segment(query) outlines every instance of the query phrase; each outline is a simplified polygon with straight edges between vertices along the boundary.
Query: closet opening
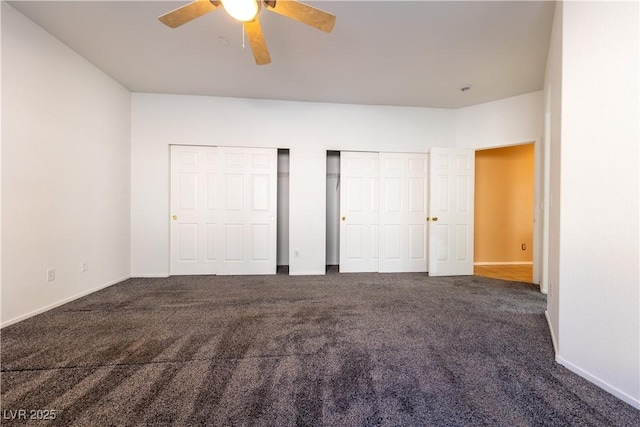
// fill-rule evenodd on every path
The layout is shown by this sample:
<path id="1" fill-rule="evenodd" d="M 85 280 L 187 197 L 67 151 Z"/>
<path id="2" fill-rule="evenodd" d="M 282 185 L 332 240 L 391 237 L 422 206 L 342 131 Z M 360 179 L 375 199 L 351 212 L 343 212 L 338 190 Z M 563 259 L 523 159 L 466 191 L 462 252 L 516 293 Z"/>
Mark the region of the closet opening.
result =
<path id="1" fill-rule="evenodd" d="M 326 273 L 339 272 L 340 248 L 340 151 L 327 151 L 326 172 Z"/>
<path id="2" fill-rule="evenodd" d="M 289 149 L 278 149 L 277 158 L 277 233 L 277 241 L 276 245 L 277 249 L 276 261 L 277 267 L 277 274 L 289 275 L 289 169 Z"/>

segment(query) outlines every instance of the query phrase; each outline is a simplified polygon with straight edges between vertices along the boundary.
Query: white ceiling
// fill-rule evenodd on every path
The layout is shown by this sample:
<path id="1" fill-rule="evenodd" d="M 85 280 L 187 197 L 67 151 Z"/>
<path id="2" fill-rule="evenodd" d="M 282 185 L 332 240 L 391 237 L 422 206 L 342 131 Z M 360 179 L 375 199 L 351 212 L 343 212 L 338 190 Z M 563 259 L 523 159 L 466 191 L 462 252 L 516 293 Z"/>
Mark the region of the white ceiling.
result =
<path id="1" fill-rule="evenodd" d="M 335 30 L 327 34 L 262 8 L 260 19 L 273 62 L 265 66 L 255 65 L 249 46 L 243 51 L 241 25 L 220 9 L 176 29 L 167 28 L 155 18 L 188 2 L 163 1 L 24 1 L 10 2 L 13 6 L 133 92 L 166 93 L 362 104 L 458 108 L 535 91 L 542 89 L 554 8 L 552 1 L 470 1 L 311 1 L 307 3 L 337 15 Z M 473 89 L 463 94 L 458 88 L 470 83 Z"/>

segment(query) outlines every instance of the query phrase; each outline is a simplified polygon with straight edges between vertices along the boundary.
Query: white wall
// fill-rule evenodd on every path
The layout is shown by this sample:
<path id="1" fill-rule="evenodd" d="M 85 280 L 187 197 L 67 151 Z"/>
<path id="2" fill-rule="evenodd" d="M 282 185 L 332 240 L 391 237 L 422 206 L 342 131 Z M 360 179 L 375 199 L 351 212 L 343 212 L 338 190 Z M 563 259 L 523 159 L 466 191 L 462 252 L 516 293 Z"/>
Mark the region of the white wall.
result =
<path id="1" fill-rule="evenodd" d="M 559 282 L 559 361 L 640 409 L 640 127 L 640 29 L 639 6 L 637 2 L 565 2 L 563 8 L 561 161 L 561 188 Z"/>
<path id="2" fill-rule="evenodd" d="M 545 129 L 543 142 L 544 148 L 541 156 L 543 171 L 543 193 L 542 202 L 545 208 L 542 217 L 543 225 L 543 269 L 541 281 L 546 285 L 548 295 L 547 302 L 547 316 L 552 336 L 554 347 L 557 353 L 559 344 L 559 331 L 558 327 L 559 311 L 558 291 L 560 260 L 559 254 L 560 242 L 560 168 L 561 152 L 560 148 L 561 124 L 562 59 L 562 12 L 563 2 L 557 2 L 555 12 L 545 77 L 544 94 Z"/>
<path id="3" fill-rule="evenodd" d="M 2 306 L 1 322 L 3 326 L 128 277 L 130 270 L 129 232 L 130 122 L 130 93 L 104 74 L 7 4 L 2 2 Z M 46 270 L 56 269 L 56 281 L 46 283 Z M 81 261 L 88 261 L 88 272 L 80 272 Z"/>
<path id="4" fill-rule="evenodd" d="M 169 271 L 169 144 L 267 147 L 290 149 L 289 197 L 290 201 L 289 224 L 290 274 L 325 274 L 326 150 L 425 152 L 432 146 L 449 147 L 454 145 L 455 115 L 454 110 L 400 107 L 368 106 L 189 96 L 146 94 L 135 93 L 132 97 L 132 233 L 131 238 L 132 276 L 167 276 Z"/>
<path id="5" fill-rule="evenodd" d="M 538 91 L 526 94 L 456 110 L 456 147 L 481 149 L 501 147 L 511 145 L 526 143 L 539 140 L 542 131 L 543 115 L 543 91 Z"/>

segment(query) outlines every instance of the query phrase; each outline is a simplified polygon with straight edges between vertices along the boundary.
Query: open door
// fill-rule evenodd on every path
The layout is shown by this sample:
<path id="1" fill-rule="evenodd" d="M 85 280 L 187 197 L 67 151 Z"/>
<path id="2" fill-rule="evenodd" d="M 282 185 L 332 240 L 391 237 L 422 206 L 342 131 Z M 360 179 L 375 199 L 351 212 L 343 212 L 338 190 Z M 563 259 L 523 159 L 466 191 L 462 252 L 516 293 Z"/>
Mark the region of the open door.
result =
<path id="1" fill-rule="evenodd" d="M 473 275 L 474 222 L 474 198 L 475 154 L 474 149 L 432 148 L 430 152 L 429 241 L 429 276 Z"/>

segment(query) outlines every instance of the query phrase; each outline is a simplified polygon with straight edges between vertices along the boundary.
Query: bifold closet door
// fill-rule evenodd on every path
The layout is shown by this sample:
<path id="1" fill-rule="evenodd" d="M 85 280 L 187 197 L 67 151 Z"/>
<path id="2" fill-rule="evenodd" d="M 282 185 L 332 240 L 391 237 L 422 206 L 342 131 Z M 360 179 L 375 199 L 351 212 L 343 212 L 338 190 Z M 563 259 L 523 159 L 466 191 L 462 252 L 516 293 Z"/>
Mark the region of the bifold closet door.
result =
<path id="1" fill-rule="evenodd" d="M 358 152 L 341 152 L 340 165 L 340 261 L 339 268 L 340 272 L 378 272 L 378 153 Z"/>
<path id="2" fill-rule="evenodd" d="M 427 263 L 428 229 L 427 225 L 428 154 L 414 153 L 379 153 L 379 272 L 427 272 Z"/>
<path id="3" fill-rule="evenodd" d="M 276 274 L 277 178 L 277 149 L 268 149 L 219 147 L 220 181 L 219 226 L 219 251 L 218 275 Z"/>
<path id="4" fill-rule="evenodd" d="M 170 205 L 172 218 L 170 222 L 170 274 L 175 275 L 206 274 L 217 274 L 218 256 L 217 226 L 218 212 L 218 160 L 216 147 L 171 146 L 171 156 L 170 185 L 171 196 Z"/>
<path id="5" fill-rule="evenodd" d="M 341 152 L 340 193 L 340 272 L 427 272 L 427 204 L 428 154 Z"/>
<path id="6" fill-rule="evenodd" d="M 171 189 L 170 202 L 172 219 L 170 229 L 170 275 L 221 274 L 276 274 L 277 150 L 271 149 L 188 146 L 171 146 Z"/>

